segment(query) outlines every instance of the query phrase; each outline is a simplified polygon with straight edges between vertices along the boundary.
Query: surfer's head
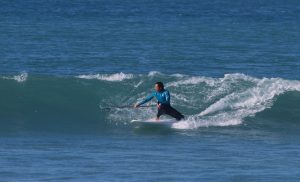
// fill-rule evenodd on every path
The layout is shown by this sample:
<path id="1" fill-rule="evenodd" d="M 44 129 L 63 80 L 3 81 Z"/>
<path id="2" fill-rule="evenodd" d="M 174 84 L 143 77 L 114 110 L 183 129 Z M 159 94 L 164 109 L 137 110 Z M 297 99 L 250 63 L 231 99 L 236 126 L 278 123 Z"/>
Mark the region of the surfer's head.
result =
<path id="1" fill-rule="evenodd" d="M 161 82 L 156 82 L 155 85 L 155 90 L 159 92 L 160 91 L 164 90 L 164 84 Z"/>

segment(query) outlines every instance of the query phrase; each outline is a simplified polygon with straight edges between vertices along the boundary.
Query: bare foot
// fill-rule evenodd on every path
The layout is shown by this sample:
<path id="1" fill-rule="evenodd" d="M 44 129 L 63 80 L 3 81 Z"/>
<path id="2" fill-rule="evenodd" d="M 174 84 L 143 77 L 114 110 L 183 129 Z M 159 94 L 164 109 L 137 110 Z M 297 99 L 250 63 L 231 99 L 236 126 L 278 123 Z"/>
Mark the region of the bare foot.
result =
<path id="1" fill-rule="evenodd" d="M 155 118 L 156 121 L 159 121 L 159 118 Z"/>

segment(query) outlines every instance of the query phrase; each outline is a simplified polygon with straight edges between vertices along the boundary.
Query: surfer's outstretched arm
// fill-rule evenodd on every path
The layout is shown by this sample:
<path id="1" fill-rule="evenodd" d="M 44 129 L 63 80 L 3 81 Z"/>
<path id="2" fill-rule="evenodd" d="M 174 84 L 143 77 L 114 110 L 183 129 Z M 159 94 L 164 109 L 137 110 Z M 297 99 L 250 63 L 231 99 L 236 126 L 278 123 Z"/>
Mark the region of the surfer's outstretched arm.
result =
<path id="1" fill-rule="evenodd" d="M 154 95 L 152 92 L 151 94 L 147 96 L 144 100 L 139 103 L 135 104 L 135 107 L 139 107 L 139 106 L 144 104 L 150 101 L 150 99 L 151 101 L 154 96 Z"/>

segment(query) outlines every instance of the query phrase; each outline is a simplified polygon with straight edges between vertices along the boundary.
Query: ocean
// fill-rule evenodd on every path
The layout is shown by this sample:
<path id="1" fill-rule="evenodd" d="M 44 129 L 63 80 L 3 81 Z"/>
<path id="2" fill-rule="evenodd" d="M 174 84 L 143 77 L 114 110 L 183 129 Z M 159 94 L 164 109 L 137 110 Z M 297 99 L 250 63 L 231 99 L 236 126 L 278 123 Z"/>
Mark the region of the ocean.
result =
<path id="1" fill-rule="evenodd" d="M 273 181 L 300 181 L 300 3 L 296 0 L 204 0 L 200 1 L 192 0 L 122 0 L 26 0 L 2 0 L 0 6 L 0 181 Z M 130 121 L 134 119 L 147 119 L 155 117 L 157 111 L 156 107 L 132 108 L 120 108 L 114 106 L 130 106 L 140 101 L 153 91 L 153 86 L 156 81 L 162 81 L 171 94 L 171 105 L 185 115 L 185 119 L 168 127 L 152 126 L 136 127 Z M 154 99 L 149 105 L 156 104 Z"/>

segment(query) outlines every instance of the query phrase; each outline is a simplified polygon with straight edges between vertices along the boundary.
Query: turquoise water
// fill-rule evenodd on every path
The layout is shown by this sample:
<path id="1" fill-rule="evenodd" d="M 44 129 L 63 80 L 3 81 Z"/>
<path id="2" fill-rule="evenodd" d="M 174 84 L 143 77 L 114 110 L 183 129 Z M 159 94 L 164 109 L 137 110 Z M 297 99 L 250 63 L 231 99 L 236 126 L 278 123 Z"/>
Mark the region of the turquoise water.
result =
<path id="1" fill-rule="evenodd" d="M 281 1 L 235 1 L 231 0 L 197 1 L 87 1 L 78 0 L 74 1 L 0 1 L 0 156 L 0 181 L 185 181 L 300 181 L 300 131 L 300 64 L 299 60 L 300 40 L 300 4 L 297 0 Z M 170 127 L 135 127 L 129 122 L 133 119 L 147 119 L 155 116 L 157 110 L 153 107 L 136 109 L 128 108 L 102 109 L 106 107 L 131 105 L 141 100 L 151 92 L 156 81 L 163 81 L 171 94 L 171 104 L 185 115 L 186 119 Z"/>

